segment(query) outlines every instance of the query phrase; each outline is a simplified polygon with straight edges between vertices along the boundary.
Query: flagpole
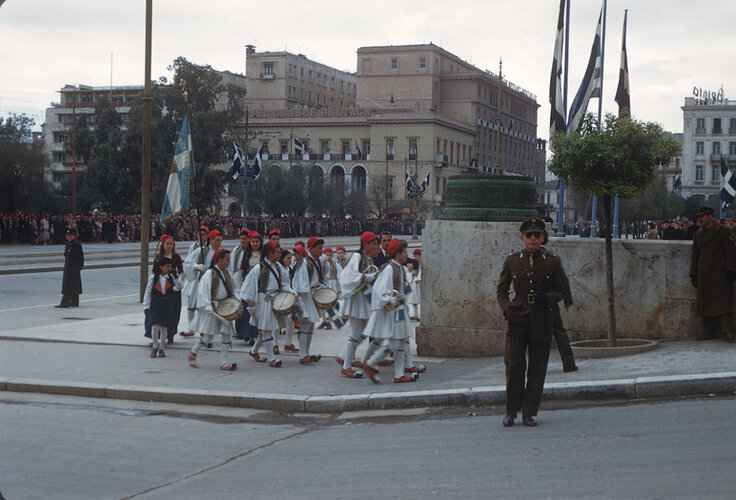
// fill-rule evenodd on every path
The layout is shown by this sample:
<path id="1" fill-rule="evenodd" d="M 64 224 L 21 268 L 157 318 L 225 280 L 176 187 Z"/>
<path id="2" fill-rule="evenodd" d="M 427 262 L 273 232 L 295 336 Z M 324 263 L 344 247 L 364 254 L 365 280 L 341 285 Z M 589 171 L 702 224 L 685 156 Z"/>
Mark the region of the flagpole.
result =
<path id="1" fill-rule="evenodd" d="M 151 153 L 151 127 L 152 105 L 151 74 L 152 17 L 152 0 L 146 0 L 145 66 L 144 73 L 145 77 L 143 98 L 142 96 L 143 109 L 142 153 L 141 180 L 141 241 L 140 280 L 139 301 L 143 303 L 148 277 L 148 270 L 150 227 L 150 175 Z"/>
<path id="2" fill-rule="evenodd" d="M 249 160 L 249 141 L 248 137 L 249 129 L 249 109 L 246 105 L 245 114 L 245 164 L 243 167 L 243 178 L 242 176 L 243 184 L 242 188 L 243 190 L 243 203 L 241 211 L 242 217 L 242 229 L 247 229 L 247 192 L 248 182 Z"/>
<path id="3" fill-rule="evenodd" d="M 607 4 L 607 0 L 603 0 L 602 26 L 601 41 L 601 56 L 599 102 L 598 105 L 598 126 L 600 131 L 602 124 L 602 104 L 604 68 L 605 37 Z M 595 238 L 595 230 L 597 215 L 597 197 L 594 193 L 592 198 L 591 219 L 591 232 L 590 237 Z"/>
<path id="4" fill-rule="evenodd" d="M 564 57 L 563 80 L 563 107 L 564 117 L 567 117 L 568 110 L 567 106 L 568 92 L 568 72 L 569 50 L 569 37 L 570 15 L 570 0 L 566 1 L 566 13 L 564 43 Z M 557 227 L 557 236 L 561 237 L 565 235 L 564 231 L 565 215 L 565 184 L 564 179 L 558 179 L 558 204 Z"/>
<path id="5" fill-rule="evenodd" d="M 197 186 L 196 165 L 194 161 L 193 151 L 191 155 L 193 177 L 192 175 L 192 183 L 194 187 L 195 206 L 197 213 L 197 228 L 195 232 L 195 236 L 199 245 L 201 252 L 204 245 L 200 236 L 201 219 Z M 181 92 L 183 97 L 185 114 L 185 119 L 188 118 L 188 93 L 186 89 L 187 84 L 185 80 L 181 80 Z M 190 150 L 193 150 L 193 146 L 190 142 L 188 146 Z M 191 137 L 191 123 L 189 126 L 189 134 Z"/>

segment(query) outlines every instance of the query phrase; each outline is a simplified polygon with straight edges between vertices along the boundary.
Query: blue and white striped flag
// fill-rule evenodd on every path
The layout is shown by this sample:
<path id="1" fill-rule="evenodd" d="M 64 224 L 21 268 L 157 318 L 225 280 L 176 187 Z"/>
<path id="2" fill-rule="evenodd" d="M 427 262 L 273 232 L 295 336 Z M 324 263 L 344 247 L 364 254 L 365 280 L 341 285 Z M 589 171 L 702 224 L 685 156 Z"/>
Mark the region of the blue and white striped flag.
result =
<path id="1" fill-rule="evenodd" d="M 247 176 L 251 180 L 257 179 L 260 175 L 262 171 L 263 163 L 262 152 L 263 146 L 262 142 L 256 154 L 252 164 L 249 167 Z"/>
<path id="2" fill-rule="evenodd" d="M 293 139 L 294 147 L 294 153 L 297 155 L 304 155 L 306 151 L 306 147 L 305 146 L 299 139 L 295 138 Z"/>
<path id="3" fill-rule="evenodd" d="M 428 172 L 426 176 L 420 184 L 419 187 L 419 193 L 423 194 L 427 191 L 429 184 L 430 173 Z"/>
<path id="4" fill-rule="evenodd" d="M 195 176 L 191 134 L 187 115 L 185 115 L 179 137 L 177 141 L 172 166 L 168 181 L 159 223 L 164 229 L 169 220 L 174 216 L 189 209 L 190 201 L 190 182 Z"/>
<path id="5" fill-rule="evenodd" d="M 560 4 L 553 60 L 550 81 L 550 92 L 549 101 L 551 105 L 550 124 L 550 138 L 557 132 L 565 130 L 565 116 L 566 112 L 563 103 L 562 85 L 564 36 L 564 24 L 565 0 L 560 0 Z"/>
<path id="6" fill-rule="evenodd" d="M 243 167 L 244 165 L 242 151 L 233 141 L 234 154 L 233 155 L 232 162 L 229 168 L 229 177 L 234 181 L 238 179 L 243 172 Z"/>
<path id="7" fill-rule="evenodd" d="M 681 187 L 682 182 L 681 181 L 681 176 L 679 172 L 675 175 L 673 183 L 673 192 L 674 192 Z"/>
<path id="8" fill-rule="evenodd" d="M 575 132 L 586 113 L 589 102 L 591 98 L 601 98 L 602 64 L 602 54 L 601 50 L 602 34 L 602 24 L 603 10 L 602 8 L 600 14 L 588 64 L 583 79 L 574 99 L 570 111 L 567 122 L 567 129 L 568 133 Z"/>
<path id="9" fill-rule="evenodd" d="M 728 166 L 723 155 L 721 155 L 720 165 L 721 163 L 721 175 L 723 179 L 723 187 L 721 191 L 720 198 L 722 203 L 721 206 L 721 211 L 722 211 L 733 203 L 734 199 L 736 196 L 736 180 Z"/>

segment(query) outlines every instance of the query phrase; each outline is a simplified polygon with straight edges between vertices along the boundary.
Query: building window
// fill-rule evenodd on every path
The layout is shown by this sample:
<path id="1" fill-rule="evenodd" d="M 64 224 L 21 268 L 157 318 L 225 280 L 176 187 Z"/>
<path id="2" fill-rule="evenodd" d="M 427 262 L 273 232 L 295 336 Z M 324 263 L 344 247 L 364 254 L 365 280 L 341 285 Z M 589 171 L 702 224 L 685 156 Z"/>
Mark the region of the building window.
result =
<path id="1" fill-rule="evenodd" d="M 416 160 L 417 158 L 417 140 L 416 138 L 412 138 L 410 139 L 409 140 L 409 160 Z"/>
<path id="2" fill-rule="evenodd" d="M 343 140 L 341 141 L 342 149 L 342 154 L 350 154 L 350 149 L 351 141 L 349 140 Z"/>
<path id="3" fill-rule="evenodd" d="M 712 154 L 715 155 L 720 155 L 721 153 L 721 146 L 720 142 L 713 142 L 712 145 Z"/>
<path id="4" fill-rule="evenodd" d="M 696 142 L 696 155 L 703 155 L 704 153 L 704 142 L 700 141 L 698 142 Z"/>
<path id="5" fill-rule="evenodd" d="M 736 118 L 731 118 L 730 121 L 729 131 L 729 135 L 736 135 Z"/>
<path id="6" fill-rule="evenodd" d="M 386 139 L 386 159 L 389 160 L 393 160 L 394 158 L 394 139 Z"/>
<path id="7" fill-rule="evenodd" d="M 272 61 L 268 63 L 263 63 L 263 74 L 264 78 L 273 78 L 274 74 L 273 65 Z"/>
<path id="8" fill-rule="evenodd" d="M 54 143 L 64 143 L 67 141 L 67 137 L 65 134 L 55 133 L 54 132 L 53 139 L 54 139 Z"/>
<path id="9" fill-rule="evenodd" d="M 441 140 L 440 138 L 436 138 L 436 154 L 440 154 L 441 152 Z"/>
<path id="10" fill-rule="evenodd" d="M 365 159 L 366 155 L 370 154 L 370 140 L 368 139 L 363 139 L 362 142 L 362 153 Z"/>
<path id="11" fill-rule="evenodd" d="M 328 154 L 329 150 L 329 140 L 320 140 L 320 148 L 321 154 Z"/>
<path id="12" fill-rule="evenodd" d="M 281 140 L 280 143 L 281 154 L 288 154 L 289 145 L 289 141 L 287 140 Z"/>
<path id="13" fill-rule="evenodd" d="M 712 181 L 713 183 L 720 182 L 720 166 L 718 166 L 714 165 L 713 167 L 712 165 Z"/>
<path id="14" fill-rule="evenodd" d="M 729 155 L 736 155 L 736 142 L 730 142 L 729 145 Z"/>
<path id="15" fill-rule="evenodd" d="M 262 150 L 261 148 L 262 153 L 267 155 L 269 151 L 268 149 L 269 147 L 269 142 L 267 141 L 262 141 Z"/>
<path id="16" fill-rule="evenodd" d="M 712 133 L 715 134 L 721 134 L 722 132 L 721 123 L 721 119 L 719 118 L 714 118 L 713 121 Z"/>
<path id="17" fill-rule="evenodd" d="M 344 83 L 345 83 L 344 81 L 340 81 L 340 92 L 343 92 L 344 94 Z"/>
<path id="18" fill-rule="evenodd" d="M 421 70 L 426 70 L 427 68 L 427 58 L 424 56 L 422 56 L 418 58 L 418 69 Z"/>
<path id="19" fill-rule="evenodd" d="M 308 91 L 308 102 L 311 103 L 312 103 L 312 91 L 310 91 L 312 90 Z"/>
<path id="20" fill-rule="evenodd" d="M 393 57 L 391 58 L 390 59 L 390 66 L 389 68 L 390 72 L 397 72 L 398 70 L 398 59 L 397 57 Z"/>
<path id="21" fill-rule="evenodd" d="M 697 118 L 696 123 L 696 134 L 704 134 L 705 132 L 705 119 L 703 118 Z"/>
<path id="22" fill-rule="evenodd" d="M 695 182 L 701 182 L 701 184 L 704 180 L 704 169 L 703 165 L 696 165 L 695 170 Z"/>

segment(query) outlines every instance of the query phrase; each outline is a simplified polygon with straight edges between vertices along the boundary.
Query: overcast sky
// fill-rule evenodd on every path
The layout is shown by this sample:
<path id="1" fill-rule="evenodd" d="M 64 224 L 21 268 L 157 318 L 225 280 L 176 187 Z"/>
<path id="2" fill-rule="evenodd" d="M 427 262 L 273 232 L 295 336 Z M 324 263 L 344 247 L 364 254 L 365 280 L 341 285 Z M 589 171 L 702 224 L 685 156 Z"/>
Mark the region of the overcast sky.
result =
<path id="1" fill-rule="evenodd" d="M 434 43 L 481 68 L 496 72 L 502 56 L 507 79 L 537 95 L 539 105 L 537 136 L 547 139 L 549 116 L 548 90 L 559 0 L 356 0 L 339 2 L 324 0 L 282 0 L 278 2 L 248 2 L 241 0 L 153 0 L 153 78 L 170 75 L 167 68 L 177 56 L 220 69 L 244 74 L 245 44 L 255 44 L 258 51 L 290 51 L 342 70 L 356 72 L 356 49 L 365 46 Z M 144 68 L 145 0 L 6 0 L 0 8 L 0 115 L 26 113 L 42 124 L 48 103 L 58 100 L 58 90 L 66 84 L 103 86 L 112 85 L 142 85 Z M 632 114 L 636 119 L 659 122 L 666 130 L 681 131 L 684 98 L 693 94 L 693 86 L 717 91 L 723 85 L 726 98 L 736 98 L 736 28 L 736 2 L 724 0 L 608 0 L 603 103 L 604 112 L 617 112 L 614 98 L 618 77 L 624 9 L 629 9 L 627 42 L 630 76 Z M 589 54 L 602 1 L 598 0 L 571 0 L 569 102 L 578 88 Z M 597 99 L 592 100 L 588 110 L 597 111 Z"/>

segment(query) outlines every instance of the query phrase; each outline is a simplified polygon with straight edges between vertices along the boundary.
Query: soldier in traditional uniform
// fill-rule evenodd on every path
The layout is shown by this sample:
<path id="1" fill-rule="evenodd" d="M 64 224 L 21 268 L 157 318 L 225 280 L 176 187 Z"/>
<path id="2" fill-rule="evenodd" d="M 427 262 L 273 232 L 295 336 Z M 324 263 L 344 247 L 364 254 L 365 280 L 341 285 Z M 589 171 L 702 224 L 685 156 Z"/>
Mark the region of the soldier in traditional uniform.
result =
<path id="1" fill-rule="evenodd" d="M 344 269 L 348 264 L 349 260 L 346 255 L 346 250 L 344 246 L 340 245 L 336 247 L 336 253 L 337 261 L 342 269 Z"/>
<path id="2" fill-rule="evenodd" d="M 62 301 L 55 308 L 79 307 L 79 296 L 82 292 L 81 271 L 84 265 L 84 253 L 81 245 L 77 240 L 77 234 L 75 229 L 69 228 L 66 232 L 65 261 L 62 284 Z"/>
<path id="3" fill-rule="evenodd" d="M 522 241 L 525 247 L 522 251 L 513 253 L 505 259 L 497 287 L 497 299 L 508 325 L 505 345 L 506 385 L 506 412 L 502 424 L 507 427 L 512 426 L 517 413 L 521 410 L 524 425 L 536 427 L 537 423 L 534 418 L 537 414 L 541 399 L 550 350 L 553 325 L 553 305 L 564 299 L 563 270 L 561 260 L 541 247 L 546 226 L 541 219 L 531 218 L 524 221 L 520 227 Z M 514 298 L 510 300 L 509 293 L 512 283 L 514 290 Z M 526 360 L 527 350 L 529 359 L 528 366 Z"/>
<path id="4" fill-rule="evenodd" d="M 713 208 L 702 206 L 695 210 L 699 227 L 694 236 L 691 256 L 690 275 L 692 285 L 697 288 L 696 303 L 696 315 L 703 318 L 705 329 L 704 339 L 712 337 L 716 322 L 720 324 L 721 331 L 728 342 L 735 342 L 733 323 L 733 283 L 736 279 L 736 248 L 731 231 L 713 219 Z"/>

